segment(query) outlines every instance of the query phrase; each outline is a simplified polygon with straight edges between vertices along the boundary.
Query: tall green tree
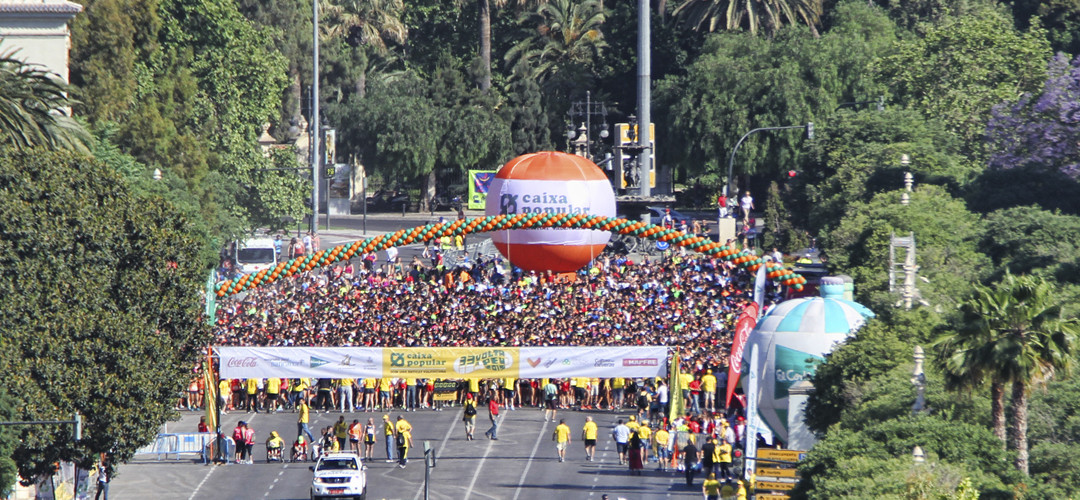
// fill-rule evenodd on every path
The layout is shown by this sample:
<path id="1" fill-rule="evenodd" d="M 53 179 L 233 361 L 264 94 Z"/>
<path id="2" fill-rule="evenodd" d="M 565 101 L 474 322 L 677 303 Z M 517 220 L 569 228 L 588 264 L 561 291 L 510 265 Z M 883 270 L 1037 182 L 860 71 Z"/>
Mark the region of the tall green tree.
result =
<path id="1" fill-rule="evenodd" d="M 895 26 L 881 11 L 851 2 L 837 12 L 833 27 L 819 38 L 815 38 L 804 27 L 787 27 L 771 40 L 744 33 L 718 33 L 708 38 L 699 57 L 689 65 L 686 76 L 673 76 L 657 84 L 656 96 L 663 126 L 658 126 L 665 148 L 661 150 L 664 161 L 705 182 L 720 186 L 726 173 L 730 153 L 741 136 L 754 128 L 805 124 L 829 116 L 840 103 L 859 100 L 877 94 L 877 84 L 870 79 L 867 69 L 871 61 L 884 53 L 896 39 Z M 783 172 L 801 165 L 806 135 L 790 130 L 755 134 L 742 144 L 735 159 L 734 174 L 739 177 L 757 173 L 775 179 Z M 760 192 L 768 183 L 762 182 Z"/>
<path id="2" fill-rule="evenodd" d="M 1035 26 L 1023 33 L 1014 28 L 1011 18 L 990 6 L 977 15 L 946 18 L 941 24 L 929 28 L 924 36 L 897 41 L 895 53 L 879 60 L 874 67 L 878 77 L 887 84 L 892 102 L 918 111 L 928 118 L 941 120 L 964 141 L 966 153 L 984 154 L 982 137 L 993 106 L 1007 100 L 1015 100 L 1023 93 L 1038 90 L 1045 79 L 1045 65 L 1051 54 L 1045 31 Z"/>
<path id="3" fill-rule="evenodd" d="M 978 216 L 968 211 L 962 201 L 950 195 L 944 188 L 934 185 L 918 185 L 910 195 L 910 204 L 900 204 L 901 190 L 881 192 L 866 202 L 853 202 L 849 204 L 839 225 L 824 237 L 823 247 L 833 268 L 843 270 L 860 284 L 857 291 L 861 300 L 876 307 L 894 307 L 899 296 L 888 292 L 888 266 L 889 244 L 892 235 L 902 236 L 914 231 L 917 247 L 918 274 L 929 282 L 918 281 L 918 289 L 925 301 L 933 306 L 948 307 L 957 303 L 970 288 L 970 283 L 979 281 L 988 271 L 988 258 L 977 250 L 980 231 Z"/>
<path id="4" fill-rule="evenodd" d="M 129 459 L 137 448 L 151 441 L 162 423 L 176 415 L 172 407 L 211 337 L 201 318 L 200 285 L 205 278 L 205 263 L 199 257 L 200 245 L 191 237 L 190 224 L 161 198 L 135 196 L 117 174 L 91 158 L 41 149 L 20 152 L 0 148 L 0 307 L 5 313 L 0 320 L 0 359 L 9 387 L 18 387 L 18 400 L 10 402 L 15 420 L 68 420 L 75 411 L 84 416 L 83 440 L 73 443 L 69 426 L 36 426 L 20 428 L 13 457 L 23 479 L 52 472 L 55 461 L 74 461 L 82 467 L 90 467 L 100 452 L 119 462 Z"/>
<path id="5" fill-rule="evenodd" d="M 39 146 L 85 151 L 91 135 L 67 114 L 72 103 L 67 96 L 67 86 L 57 77 L 40 68 L 28 65 L 10 53 L 0 54 L 0 144 L 21 149 L 27 149 Z"/>
<path id="6" fill-rule="evenodd" d="M 984 376 L 1002 384 L 1011 384 L 1010 429 L 1010 446 L 1016 451 L 1015 466 L 1022 474 L 1028 475 L 1028 407 L 1031 387 L 1045 383 L 1071 367 L 1080 326 L 1076 318 L 1063 315 L 1062 300 L 1054 286 L 1044 279 L 1006 274 L 1003 280 L 992 287 L 976 285 L 974 294 L 962 305 L 963 325 L 956 333 L 943 339 L 941 360 L 946 371 L 971 378 L 975 383 Z M 995 404 L 995 411 L 999 411 L 1000 405 Z M 995 414 L 995 426 L 999 420 Z"/>

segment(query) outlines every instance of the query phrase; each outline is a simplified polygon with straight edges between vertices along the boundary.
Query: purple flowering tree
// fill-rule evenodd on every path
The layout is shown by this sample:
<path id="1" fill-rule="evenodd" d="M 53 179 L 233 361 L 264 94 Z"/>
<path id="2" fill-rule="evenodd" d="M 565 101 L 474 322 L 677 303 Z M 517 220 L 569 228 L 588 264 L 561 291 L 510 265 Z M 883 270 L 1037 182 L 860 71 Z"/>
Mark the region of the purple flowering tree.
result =
<path id="1" fill-rule="evenodd" d="M 1026 93 L 1015 103 L 1005 102 L 994 107 L 987 129 L 987 135 L 992 151 L 989 163 L 990 168 L 1007 169 L 1030 167 L 1056 170 L 1075 179 L 1080 177 L 1080 56 L 1069 63 L 1066 55 L 1059 53 L 1048 64 L 1048 77 L 1041 92 L 1037 94 Z"/>

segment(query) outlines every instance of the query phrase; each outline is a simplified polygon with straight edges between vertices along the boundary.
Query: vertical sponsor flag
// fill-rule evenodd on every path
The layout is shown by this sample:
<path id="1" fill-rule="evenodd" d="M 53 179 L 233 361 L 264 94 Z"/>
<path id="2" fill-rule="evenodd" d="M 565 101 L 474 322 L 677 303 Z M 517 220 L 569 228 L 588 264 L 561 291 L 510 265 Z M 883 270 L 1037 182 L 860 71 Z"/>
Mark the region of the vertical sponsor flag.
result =
<path id="1" fill-rule="evenodd" d="M 671 422 L 678 416 L 683 414 L 684 410 L 684 400 L 680 388 L 681 368 L 680 364 L 681 358 L 679 350 L 677 349 L 672 352 L 669 368 L 669 379 L 668 383 L 669 391 L 669 410 L 668 421 Z"/>
<path id="2" fill-rule="evenodd" d="M 213 429 L 218 429 L 218 388 L 216 378 L 213 369 L 213 364 L 208 357 L 203 367 L 204 394 L 207 423 L 208 428 Z"/>
<path id="3" fill-rule="evenodd" d="M 484 209 L 486 202 L 486 198 L 492 181 L 496 175 L 496 171 L 480 170 L 469 170 L 468 172 L 470 181 L 468 187 L 468 197 L 467 204 L 469 209 Z"/>
<path id="4" fill-rule="evenodd" d="M 742 366 L 743 352 L 749 336 L 756 325 L 759 307 L 756 303 L 750 303 L 743 310 L 736 322 L 735 333 L 728 363 L 728 375 L 725 402 L 725 407 L 729 405 L 734 391 L 738 384 Z"/>
<path id="5" fill-rule="evenodd" d="M 215 271 L 211 269 L 206 283 L 205 298 L 205 312 L 207 324 L 212 326 L 216 320 L 216 294 L 214 290 L 215 280 Z"/>
<path id="6" fill-rule="evenodd" d="M 764 309 L 764 305 L 766 282 L 766 265 L 760 264 L 755 278 L 754 293 L 754 300 L 758 307 L 759 312 Z M 755 315 L 755 320 L 758 318 Z"/>
<path id="7" fill-rule="evenodd" d="M 757 433 L 760 420 L 757 407 L 758 397 L 758 377 L 755 367 L 758 361 L 758 346 L 754 345 L 751 349 L 750 368 L 748 379 L 748 389 L 746 393 L 747 407 L 746 415 L 748 419 L 746 429 L 744 455 L 745 459 L 744 474 L 748 481 L 755 468 Z"/>

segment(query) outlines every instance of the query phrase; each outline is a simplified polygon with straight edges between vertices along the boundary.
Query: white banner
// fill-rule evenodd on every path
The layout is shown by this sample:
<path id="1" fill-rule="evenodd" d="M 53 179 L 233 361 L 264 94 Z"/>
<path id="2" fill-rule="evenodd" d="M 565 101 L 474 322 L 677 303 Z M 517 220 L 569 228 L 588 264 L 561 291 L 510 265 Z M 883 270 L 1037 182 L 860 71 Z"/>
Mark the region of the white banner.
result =
<path id="1" fill-rule="evenodd" d="M 663 377 L 667 375 L 668 348 L 663 346 L 633 347 L 586 347 L 520 347 L 521 366 L 519 378 L 550 378 L 583 377 L 609 378 L 614 377 L 643 378 L 648 377 Z"/>
<path id="2" fill-rule="evenodd" d="M 590 377 L 606 378 L 615 377 L 643 378 L 666 376 L 668 349 L 662 346 L 643 347 L 558 347 L 484 348 L 376 348 L 354 347 L 218 347 L 221 378 L 376 378 L 405 376 L 423 378 L 465 378 L 470 373 L 482 373 L 481 377 L 545 378 Z M 461 369 L 462 360 L 469 361 L 471 370 Z M 498 351 L 499 357 L 487 356 L 488 351 Z M 499 359 L 498 367 L 492 364 L 491 359 Z"/>
<path id="3" fill-rule="evenodd" d="M 381 348 L 350 347 L 219 347 L 220 377 L 229 379 L 258 378 L 381 378 L 383 373 L 383 354 Z"/>

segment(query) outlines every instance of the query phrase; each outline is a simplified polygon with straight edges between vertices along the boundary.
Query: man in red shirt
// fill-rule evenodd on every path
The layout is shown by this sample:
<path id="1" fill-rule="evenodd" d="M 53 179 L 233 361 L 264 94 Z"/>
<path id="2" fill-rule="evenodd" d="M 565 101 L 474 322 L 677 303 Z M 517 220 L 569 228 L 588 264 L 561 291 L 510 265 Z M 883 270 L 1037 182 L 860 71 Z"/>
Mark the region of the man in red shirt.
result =
<path id="1" fill-rule="evenodd" d="M 689 410 L 695 414 L 700 413 L 700 408 L 699 404 L 701 391 L 701 384 L 700 375 L 696 375 L 694 379 L 688 385 L 690 400 Z"/>
<path id="2" fill-rule="evenodd" d="M 495 397 L 494 391 L 489 391 L 487 398 L 488 398 L 488 405 L 489 415 L 492 425 L 490 429 L 484 434 L 493 440 L 498 440 L 497 435 L 497 428 L 498 424 L 497 419 L 499 415 L 499 405 Z"/>

